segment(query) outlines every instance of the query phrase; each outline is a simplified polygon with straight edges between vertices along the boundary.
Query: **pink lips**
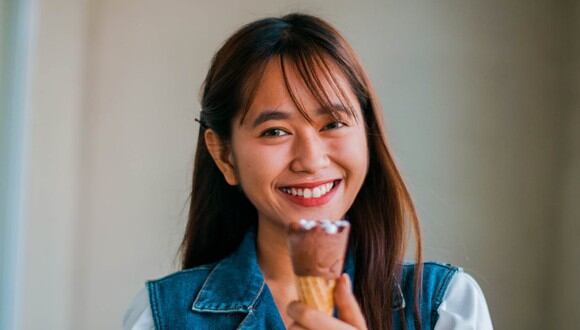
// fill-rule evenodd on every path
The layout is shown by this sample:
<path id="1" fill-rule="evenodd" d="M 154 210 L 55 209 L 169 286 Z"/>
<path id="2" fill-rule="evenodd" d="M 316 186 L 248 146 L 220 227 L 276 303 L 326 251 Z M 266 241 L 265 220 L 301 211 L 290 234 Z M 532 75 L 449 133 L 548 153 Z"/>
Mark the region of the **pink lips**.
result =
<path id="1" fill-rule="evenodd" d="M 334 185 L 332 189 L 322 196 L 317 198 L 313 197 L 309 198 L 305 198 L 301 196 L 297 196 L 291 195 L 282 191 L 279 192 L 291 201 L 301 206 L 310 207 L 319 206 L 324 204 L 328 202 L 332 197 L 343 180 L 336 180 Z M 334 180 L 329 181 L 328 180 L 311 183 L 306 183 L 302 185 L 291 186 L 297 188 L 310 188 L 318 186 L 322 184 L 334 181 Z"/>

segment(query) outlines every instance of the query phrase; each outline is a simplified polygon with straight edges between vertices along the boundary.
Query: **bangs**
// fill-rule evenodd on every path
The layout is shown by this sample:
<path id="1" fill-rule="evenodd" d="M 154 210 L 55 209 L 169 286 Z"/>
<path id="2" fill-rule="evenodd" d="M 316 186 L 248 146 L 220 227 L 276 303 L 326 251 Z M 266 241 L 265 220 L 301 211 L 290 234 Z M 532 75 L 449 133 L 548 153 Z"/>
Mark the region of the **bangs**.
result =
<path id="1" fill-rule="evenodd" d="M 286 89 L 298 110 L 309 123 L 313 122 L 302 103 L 296 95 L 295 88 L 290 82 L 288 75 L 288 69 L 293 70 L 297 73 L 298 83 L 303 85 L 324 111 L 336 120 L 340 119 L 342 114 L 347 114 L 358 122 L 358 117 L 354 105 L 350 102 L 344 87 L 339 84 L 337 74 L 342 75 L 351 91 L 356 96 L 352 82 L 348 79 L 347 68 L 338 61 L 333 59 L 320 49 L 309 47 L 297 47 L 293 51 L 283 52 L 276 56 L 269 57 L 255 66 L 254 70 L 250 70 L 253 74 L 248 77 L 242 90 L 242 114 L 239 124 L 242 125 L 252 103 L 265 71 L 266 66 L 269 62 L 278 60 Z M 331 99 L 334 94 L 338 99 L 338 104 Z"/>

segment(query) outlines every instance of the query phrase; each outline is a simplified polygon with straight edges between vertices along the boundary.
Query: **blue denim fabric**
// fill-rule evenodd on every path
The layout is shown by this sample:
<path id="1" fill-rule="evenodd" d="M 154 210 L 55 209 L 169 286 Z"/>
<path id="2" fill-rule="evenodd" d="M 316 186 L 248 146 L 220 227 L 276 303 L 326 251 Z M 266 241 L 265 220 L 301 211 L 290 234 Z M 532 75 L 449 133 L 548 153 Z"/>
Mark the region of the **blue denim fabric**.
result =
<path id="1" fill-rule="evenodd" d="M 153 319 L 158 330 L 173 329 L 229 329 L 286 329 L 270 291 L 265 282 L 257 261 L 255 228 L 248 231 L 238 249 L 231 255 L 218 262 L 177 272 L 157 280 L 147 282 Z M 428 262 L 424 264 L 423 279 L 423 288 L 420 300 L 420 307 L 423 329 L 433 328 L 438 317 L 437 309 L 442 300 L 450 280 L 459 268 L 446 264 Z M 408 330 L 414 329 L 413 300 L 413 278 L 414 264 L 404 264 L 401 284 L 393 294 L 393 304 L 390 309 L 393 314 L 395 329 L 400 329 L 401 325 L 400 313 L 403 308 Z M 350 249 L 347 254 L 344 270 L 354 279 L 355 274 L 353 253 Z"/>

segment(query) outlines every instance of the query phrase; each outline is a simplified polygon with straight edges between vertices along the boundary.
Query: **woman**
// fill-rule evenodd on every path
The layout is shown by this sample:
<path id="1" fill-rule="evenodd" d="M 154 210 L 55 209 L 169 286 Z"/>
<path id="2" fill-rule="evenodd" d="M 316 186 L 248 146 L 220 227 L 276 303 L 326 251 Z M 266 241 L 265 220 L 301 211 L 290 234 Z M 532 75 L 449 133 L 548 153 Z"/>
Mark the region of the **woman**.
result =
<path id="1" fill-rule="evenodd" d="M 189 219 L 181 248 L 183 270 L 148 283 L 135 300 L 125 319 L 125 328 L 134 329 L 355 329 L 492 329 L 484 296 L 473 278 L 452 265 L 422 262 L 419 224 L 412 200 L 399 173 L 385 139 L 380 105 L 368 77 L 350 46 L 332 26 L 316 17 L 300 14 L 291 14 L 280 18 L 266 18 L 248 24 L 232 35 L 215 55 L 202 88 L 201 124 L 195 160 Z M 286 230 L 288 223 L 301 219 L 349 219 L 352 227 L 344 273 L 335 289 L 336 313 L 333 318 L 298 302 L 293 272 L 288 252 Z M 412 230 L 415 238 L 416 263 L 403 263 L 407 230 Z"/>

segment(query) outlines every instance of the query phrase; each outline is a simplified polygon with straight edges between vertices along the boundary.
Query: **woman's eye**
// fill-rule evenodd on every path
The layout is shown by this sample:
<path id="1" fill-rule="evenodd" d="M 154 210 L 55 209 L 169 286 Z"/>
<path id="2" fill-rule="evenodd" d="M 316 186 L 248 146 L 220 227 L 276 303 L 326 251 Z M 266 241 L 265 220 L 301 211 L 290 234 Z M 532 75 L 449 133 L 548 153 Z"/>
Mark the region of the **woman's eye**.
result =
<path id="1" fill-rule="evenodd" d="M 345 126 L 346 126 L 346 124 L 342 122 L 336 121 L 325 126 L 324 129 L 334 129 L 341 128 Z"/>
<path id="2" fill-rule="evenodd" d="M 287 135 L 288 133 L 281 129 L 277 128 L 272 128 L 274 129 L 269 129 L 263 132 L 260 136 L 263 137 L 277 137 Z"/>

